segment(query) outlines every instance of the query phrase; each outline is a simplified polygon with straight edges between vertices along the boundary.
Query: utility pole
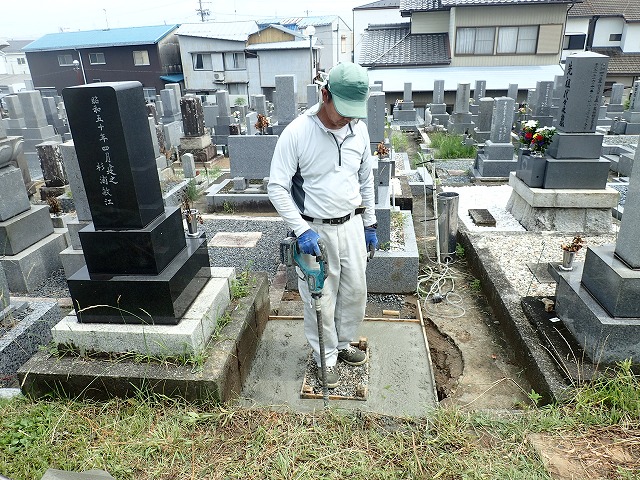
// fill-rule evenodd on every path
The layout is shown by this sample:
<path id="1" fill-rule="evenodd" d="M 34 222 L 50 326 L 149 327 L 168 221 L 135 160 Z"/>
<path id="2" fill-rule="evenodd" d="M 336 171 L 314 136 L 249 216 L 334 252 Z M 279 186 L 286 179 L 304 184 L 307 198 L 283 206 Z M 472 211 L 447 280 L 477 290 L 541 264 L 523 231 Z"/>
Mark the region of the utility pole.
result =
<path id="1" fill-rule="evenodd" d="M 201 22 L 205 22 L 205 18 L 209 16 L 211 14 L 210 13 L 209 9 L 203 9 L 203 4 L 202 0 L 198 0 L 199 6 L 199 8 L 195 11 L 200 15 L 201 19 Z M 208 3 L 210 2 L 206 2 L 204 3 Z"/>

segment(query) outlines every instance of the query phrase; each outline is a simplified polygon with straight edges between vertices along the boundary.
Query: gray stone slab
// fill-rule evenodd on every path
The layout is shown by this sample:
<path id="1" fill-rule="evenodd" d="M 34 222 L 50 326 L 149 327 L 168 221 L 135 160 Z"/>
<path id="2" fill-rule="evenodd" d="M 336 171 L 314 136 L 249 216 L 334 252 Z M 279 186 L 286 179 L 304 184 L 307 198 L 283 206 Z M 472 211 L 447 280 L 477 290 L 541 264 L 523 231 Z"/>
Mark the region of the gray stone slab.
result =
<path id="1" fill-rule="evenodd" d="M 412 86 L 411 82 L 406 82 L 404 83 L 403 94 L 403 101 L 406 102 L 411 102 L 412 100 Z"/>
<path id="2" fill-rule="evenodd" d="M 10 294 L 8 285 L 5 273 L 4 274 L 4 269 L 0 263 L 0 321 L 3 320 L 2 312 L 6 310 L 9 305 L 10 299 Z"/>
<path id="3" fill-rule="evenodd" d="M 10 291 L 14 293 L 32 293 L 57 270 L 63 267 L 58 254 L 68 246 L 65 237 L 64 233 L 53 233 L 15 255 L 11 256 L 0 257 L 0 261 L 3 265 L 9 286 Z"/>
<path id="4" fill-rule="evenodd" d="M 257 133 L 257 129 L 255 125 L 258 119 L 258 114 L 255 112 L 250 112 L 245 116 L 246 134 L 247 135 L 254 135 Z"/>
<path id="5" fill-rule="evenodd" d="M 91 223 L 90 221 L 84 220 L 79 220 L 77 216 L 69 220 L 66 224 L 68 231 L 69 238 L 71 243 L 71 247 L 76 250 L 82 250 L 82 246 L 79 237 L 79 231 Z"/>
<path id="6" fill-rule="evenodd" d="M 9 115 L 9 119 L 16 120 L 23 120 L 22 125 L 24 127 L 24 113 L 19 99 L 17 95 L 9 95 L 3 98 L 3 102 L 5 103 Z"/>
<path id="7" fill-rule="evenodd" d="M 165 141 L 165 145 L 168 150 L 172 148 L 177 149 L 180 144 L 180 140 L 183 136 L 182 131 L 182 123 L 179 121 L 175 121 L 163 124 L 163 129 Z"/>
<path id="8" fill-rule="evenodd" d="M 274 95 L 275 113 L 279 123 L 284 124 L 289 123 L 295 119 L 297 115 L 296 100 L 297 96 L 296 87 L 295 75 L 275 75 L 275 91 Z"/>
<path id="9" fill-rule="evenodd" d="M 186 153 L 181 156 L 181 161 L 183 172 L 185 179 L 193 179 L 196 175 L 196 169 L 195 162 L 193 154 L 189 153 Z"/>
<path id="10" fill-rule="evenodd" d="M 176 97 L 174 89 L 165 88 L 160 91 L 160 96 L 162 100 L 163 108 L 163 122 L 164 122 L 165 117 L 171 117 L 174 122 L 173 117 L 180 115 L 179 101 L 179 97 Z"/>
<path id="11" fill-rule="evenodd" d="M 549 116 L 551 111 L 552 99 L 554 85 L 554 81 L 538 81 L 536 85 L 536 100 L 535 104 L 531 106 L 533 116 Z"/>
<path id="12" fill-rule="evenodd" d="M 610 161 L 603 158 L 595 159 L 568 159 L 560 160 L 552 158 L 547 158 L 543 188 L 548 189 L 604 189 L 608 179 Z"/>
<path id="13" fill-rule="evenodd" d="M 231 116 L 230 102 L 229 95 L 228 91 L 224 90 L 216 91 L 216 103 L 219 109 L 218 116 Z"/>
<path id="14" fill-rule="evenodd" d="M 91 221 L 91 215 L 84 185 L 81 174 L 77 156 L 73 141 L 71 140 L 60 145 L 60 150 L 65 167 L 67 177 L 72 194 L 75 208 L 77 213 L 78 220 L 89 222 Z"/>
<path id="15" fill-rule="evenodd" d="M 512 160 L 514 157 L 514 148 L 512 144 L 508 143 L 495 143 L 490 140 L 486 140 L 484 148 L 484 153 L 487 159 L 492 160 Z"/>
<path id="16" fill-rule="evenodd" d="M 605 135 L 594 133 L 567 133 L 558 131 L 553 138 L 551 143 L 547 150 L 547 154 L 552 157 L 558 159 L 580 158 L 581 159 L 594 159 L 600 157 L 602 150 L 602 143 Z"/>
<path id="17" fill-rule="evenodd" d="M 509 84 L 507 91 L 507 97 L 511 98 L 515 101 L 517 101 L 518 93 L 518 84 Z"/>
<path id="18" fill-rule="evenodd" d="M 600 99 L 603 93 L 609 57 L 591 52 L 581 52 L 569 56 L 566 61 L 564 80 L 565 84 L 558 114 L 558 129 L 568 133 L 594 133 L 597 125 L 598 110 Z"/>
<path id="19" fill-rule="evenodd" d="M 242 176 L 251 179 L 260 179 L 269 176 L 271 160 L 274 152 L 278 137 L 277 135 L 259 135 L 249 136 L 246 135 L 242 136 L 229 136 L 228 142 L 230 165 L 230 173 L 232 177 Z"/>
<path id="20" fill-rule="evenodd" d="M 511 139 L 511 127 L 513 123 L 515 104 L 515 100 L 508 97 L 500 97 L 495 99 L 495 107 L 491 121 L 491 131 L 490 140 L 494 143 L 510 143 Z"/>
<path id="21" fill-rule="evenodd" d="M 468 212 L 471 218 L 475 225 L 481 226 L 496 227 L 496 221 L 492 214 L 486 209 L 468 209 Z"/>
<path id="22" fill-rule="evenodd" d="M 478 119 L 476 123 L 476 127 L 477 131 L 482 132 L 490 132 L 492 124 L 492 119 L 494 108 L 494 99 L 490 97 L 483 97 L 478 100 L 479 104 L 479 108 Z"/>
<path id="23" fill-rule="evenodd" d="M 370 141 L 375 143 L 384 142 L 385 134 L 386 109 L 385 94 L 382 92 L 372 92 L 368 100 L 367 111 L 367 117 L 366 121 L 370 137 Z"/>
<path id="24" fill-rule="evenodd" d="M 508 178 L 510 173 L 516 171 L 518 168 L 518 160 L 513 158 L 506 160 L 490 159 L 484 154 L 478 154 L 476 159 L 475 168 L 481 177 L 485 177 Z"/>
<path id="25" fill-rule="evenodd" d="M 216 105 L 203 105 L 204 118 L 205 126 L 209 128 L 214 128 L 216 125 L 216 118 L 219 114 L 219 107 Z"/>
<path id="26" fill-rule="evenodd" d="M 634 112 L 640 112 L 640 80 L 636 80 L 633 84 L 631 93 L 629 111 Z"/>
<path id="27" fill-rule="evenodd" d="M 21 213 L 28 211 L 31 206 L 23 180 L 21 170 L 12 166 L 7 166 L 0 169 L 0 222 L 5 221 Z"/>
<path id="28" fill-rule="evenodd" d="M 263 95 L 255 95 L 255 109 L 256 113 L 261 114 L 266 116 L 268 112 L 267 113 L 266 97 Z"/>
<path id="29" fill-rule="evenodd" d="M 90 470 L 82 472 L 71 472 L 53 469 L 48 469 L 45 473 L 41 480 L 104 480 L 113 479 L 113 477 L 105 471 L 99 470 Z"/>
<path id="30" fill-rule="evenodd" d="M 35 353 L 43 346 L 47 345 L 51 339 L 51 329 L 61 318 L 60 308 L 55 301 L 48 302 L 29 302 L 21 305 L 17 308 L 27 314 L 12 328 L 0 337 L 0 375 L 5 376 L 15 375 L 19 368 Z"/>
<path id="31" fill-rule="evenodd" d="M 434 80 L 433 96 L 432 103 L 435 104 L 444 104 L 444 88 L 445 80 Z"/>
<path id="32" fill-rule="evenodd" d="M 306 86 L 307 100 L 307 108 L 309 108 L 319 102 L 319 92 L 318 85 L 314 84 L 310 84 Z"/>

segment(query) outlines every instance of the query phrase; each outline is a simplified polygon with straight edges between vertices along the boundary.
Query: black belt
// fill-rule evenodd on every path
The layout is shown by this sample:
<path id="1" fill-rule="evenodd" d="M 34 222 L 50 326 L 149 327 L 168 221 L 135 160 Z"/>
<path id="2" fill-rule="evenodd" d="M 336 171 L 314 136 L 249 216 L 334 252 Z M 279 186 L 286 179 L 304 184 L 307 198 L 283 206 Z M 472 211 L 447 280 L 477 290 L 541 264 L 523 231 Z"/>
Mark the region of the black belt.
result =
<path id="1" fill-rule="evenodd" d="M 361 214 L 365 211 L 365 207 L 357 207 L 353 213 L 350 213 L 342 217 L 327 219 L 319 219 L 307 216 L 308 215 L 301 214 L 301 217 L 308 222 L 335 225 L 339 225 L 344 223 L 350 220 L 353 216 Z"/>

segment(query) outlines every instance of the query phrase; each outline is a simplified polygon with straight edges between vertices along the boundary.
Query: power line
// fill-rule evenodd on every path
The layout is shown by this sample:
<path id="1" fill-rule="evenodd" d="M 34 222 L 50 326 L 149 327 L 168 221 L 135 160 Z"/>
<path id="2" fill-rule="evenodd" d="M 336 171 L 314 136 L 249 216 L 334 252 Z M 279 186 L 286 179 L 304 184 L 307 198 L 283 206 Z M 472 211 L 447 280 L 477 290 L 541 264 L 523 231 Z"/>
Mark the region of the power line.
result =
<path id="1" fill-rule="evenodd" d="M 210 10 L 208 9 L 203 9 L 203 4 L 202 0 L 198 0 L 199 6 L 199 8 L 195 11 L 200 15 L 201 21 L 201 22 L 205 22 L 205 18 L 207 18 L 210 14 Z M 207 3 L 211 3 L 209 2 L 204 2 Z"/>

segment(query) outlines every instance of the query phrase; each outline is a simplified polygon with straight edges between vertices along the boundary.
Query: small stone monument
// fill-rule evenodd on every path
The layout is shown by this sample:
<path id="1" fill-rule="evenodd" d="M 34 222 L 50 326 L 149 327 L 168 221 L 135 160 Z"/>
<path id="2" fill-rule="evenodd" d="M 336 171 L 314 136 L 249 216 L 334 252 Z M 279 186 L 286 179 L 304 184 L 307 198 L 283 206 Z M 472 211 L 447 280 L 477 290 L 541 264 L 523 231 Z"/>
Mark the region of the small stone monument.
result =
<path id="1" fill-rule="evenodd" d="M 494 99 L 490 97 L 483 97 L 478 100 L 478 112 L 476 124 L 473 135 L 476 142 L 479 143 L 483 143 L 490 138 L 491 131 L 492 119 L 494 108 Z"/>
<path id="2" fill-rule="evenodd" d="M 278 122 L 273 125 L 273 133 L 279 135 L 289 123 L 295 119 L 297 115 L 296 98 L 297 98 L 296 81 L 295 75 L 275 75 L 275 90 L 274 94 L 275 116 Z"/>
<path id="3" fill-rule="evenodd" d="M 551 113 L 553 89 L 554 83 L 550 81 L 538 81 L 536 85 L 535 103 L 530 106 L 532 113 L 531 120 L 534 120 L 538 122 L 540 127 L 546 126 L 551 127 L 554 119 Z"/>
<path id="4" fill-rule="evenodd" d="M 508 178 L 511 171 L 515 171 L 517 167 L 517 159 L 514 158 L 514 150 L 510 140 L 511 130 L 511 126 L 513 122 L 515 101 L 509 97 L 500 97 L 495 99 L 495 106 L 492 118 L 490 137 L 485 143 L 483 151 L 478 153 L 476 157 L 473 173 L 476 178 L 483 177 L 487 177 L 500 178 L 504 179 Z"/>
<path id="5" fill-rule="evenodd" d="M 614 83 L 611 88 L 610 100 L 607 106 L 607 113 L 613 116 L 621 114 L 624 110 L 623 98 L 624 94 L 624 84 L 620 83 Z"/>
<path id="6" fill-rule="evenodd" d="M 203 165 L 213 160 L 217 154 L 215 145 L 212 144 L 211 136 L 205 131 L 204 120 L 204 114 L 200 98 L 196 96 L 185 96 L 180 101 L 182 116 L 184 136 L 180 140 L 179 156 L 181 156 L 187 153 L 192 153 L 197 164 Z"/>

